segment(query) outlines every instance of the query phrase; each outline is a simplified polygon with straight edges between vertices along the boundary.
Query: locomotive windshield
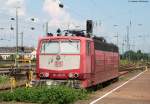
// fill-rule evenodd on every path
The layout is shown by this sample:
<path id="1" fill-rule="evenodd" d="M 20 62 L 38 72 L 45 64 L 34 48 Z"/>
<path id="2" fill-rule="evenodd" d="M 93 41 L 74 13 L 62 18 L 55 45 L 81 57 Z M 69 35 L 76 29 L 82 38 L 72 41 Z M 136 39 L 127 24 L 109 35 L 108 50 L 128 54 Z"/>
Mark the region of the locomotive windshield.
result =
<path id="1" fill-rule="evenodd" d="M 41 47 L 41 54 L 44 54 L 42 53 L 47 54 L 79 54 L 80 52 L 80 41 L 69 40 L 67 41 L 43 41 Z"/>

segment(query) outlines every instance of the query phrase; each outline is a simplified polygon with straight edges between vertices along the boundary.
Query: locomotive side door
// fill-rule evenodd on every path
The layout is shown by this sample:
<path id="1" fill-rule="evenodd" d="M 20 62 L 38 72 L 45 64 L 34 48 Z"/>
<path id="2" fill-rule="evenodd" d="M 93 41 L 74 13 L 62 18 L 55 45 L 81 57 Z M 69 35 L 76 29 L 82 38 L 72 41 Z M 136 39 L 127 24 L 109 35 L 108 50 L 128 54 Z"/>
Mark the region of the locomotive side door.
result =
<path id="1" fill-rule="evenodd" d="M 92 76 L 95 72 L 95 66 L 94 68 L 95 64 L 95 54 L 94 43 L 95 42 L 91 41 L 91 49 L 90 47 L 91 53 L 91 70 Z"/>
<path id="2" fill-rule="evenodd" d="M 87 41 L 86 46 L 86 50 L 87 64 L 87 68 L 90 73 L 94 74 L 94 43 L 91 41 Z"/>

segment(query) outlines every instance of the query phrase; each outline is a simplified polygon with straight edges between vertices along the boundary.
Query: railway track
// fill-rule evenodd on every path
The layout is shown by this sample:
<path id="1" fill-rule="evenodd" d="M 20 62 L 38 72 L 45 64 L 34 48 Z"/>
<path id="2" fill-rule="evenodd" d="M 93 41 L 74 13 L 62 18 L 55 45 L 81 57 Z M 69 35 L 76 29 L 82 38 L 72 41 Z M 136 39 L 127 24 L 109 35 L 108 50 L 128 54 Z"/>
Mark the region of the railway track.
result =
<path id="1" fill-rule="evenodd" d="M 131 71 L 145 67 L 146 66 L 138 66 L 134 64 L 128 64 L 126 65 L 121 65 L 120 64 L 119 69 L 120 73 L 122 71 Z"/>
<path id="2" fill-rule="evenodd" d="M 12 75 L 22 72 L 26 72 L 30 69 L 34 71 L 35 69 L 35 67 L 22 67 L 16 68 L 12 68 L 8 67 L 10 68 L 0 68 L 0 75 Z"/>
<path id="3" fill-rule="evenodd" d="M 32 69 L 34 72 L 35 67 L 31 67 L 25 66 L 26 67 L 12 68 L 0 68 L 0 74 L 1 76 L 5 75 L 11 78 L 11 77 L 15 77 L 16 83 L 16 87 L 22 87 L 26 85 L 27 80 L 27 76 L 26 72 L 30 70 L 28 69 Z M 0 87 L 0 91 L 5 90 L 10 90 L 11 88 L 11 86 L 10 81 L 6 81 L 8 82 L 2 84 L 1 82 Z"/>
<path id="4" fill-rule="evenodd" d="M 121 76 L 128 73 L 128 72 L 138 69 L 145 68 L 145 66 L 142 66 L 138 67 L 134 65 L 121 65 L 120 68 L 122 68 L 120 72 L 119 70 L 119 76 Z M 17 76 L 14 76 L 18 79 L 21 79 L 22 78 L 24 80 L 26 76 L 26 71 L 30 70 L 29 69 L 28 67 L 23 67 L 25 68 L 20 68 L 21 72 L 22 73 L 16 74 L 18 73 L 14 74 Z M 10 75 L 12 73 L 12 69 L 10 68 L 0 68 L 0 75 Z M 0 91 L 3 90 L 9 90 L 11 88 L 10 85 L 6 85 L 2 86 L 0 84 Z M 18 83 L 16 87 L 20 87 L 25 86 L 27 80 L 25 81 L 20 80 L 22 81 L 20 82 L 19 80 Z"/>
<path id="5" fill-rule="evenodd" d="M 127 64 L 125 65 L 120 65 L 119 68 L 119 76 L 121 76 L 128 73 L 129 72 L 131 72 L 138 69 L 144 69 L 145 67 L 145 65 L 141 66 L 137 66 L 136 64 Z"/>
<path id="6" fill-rule="evenodd" d="M 11 88 L 10 82 L 9 84 L 1 85 L 0 86 L 0 91 L 10 90 Z M 20 81 L 18 82 L 17 83 L 17 84 L 15 88 L 22 87 L 26 85 L 26 81 Z"/>

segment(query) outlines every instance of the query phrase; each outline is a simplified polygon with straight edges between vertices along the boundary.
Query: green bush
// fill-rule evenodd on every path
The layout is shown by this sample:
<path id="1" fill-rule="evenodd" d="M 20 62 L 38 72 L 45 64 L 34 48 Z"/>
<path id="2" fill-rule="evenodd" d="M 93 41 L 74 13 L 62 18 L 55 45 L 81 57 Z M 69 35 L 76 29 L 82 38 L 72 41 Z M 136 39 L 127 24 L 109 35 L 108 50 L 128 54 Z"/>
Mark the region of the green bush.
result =
<path id="1" fill-rule="evenodd" d="M 8 92 L 10 91 L 0 93 L 0 101 L 9 101 L 26 102 L 34 103 L 47 104 L 69 104 L 75 102 L 75 101 L 80 99 L 81 100 L 86 98 L 87 96 L 87 91 L 82 89 L 77 89 L 61 86 L 53 86 L 51 87 L 41 87 L 25 88 L 19 88 L 13 91 L 14 92 Z"/>

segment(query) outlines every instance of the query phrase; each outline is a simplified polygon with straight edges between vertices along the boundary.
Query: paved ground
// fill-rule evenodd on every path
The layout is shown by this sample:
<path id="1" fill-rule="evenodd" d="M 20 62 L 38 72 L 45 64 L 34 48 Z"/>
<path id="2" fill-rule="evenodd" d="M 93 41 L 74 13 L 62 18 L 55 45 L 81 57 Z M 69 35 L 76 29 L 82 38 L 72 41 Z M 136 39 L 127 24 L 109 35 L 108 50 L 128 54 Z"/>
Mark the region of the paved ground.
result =
<path id="1" fill-rule="evenodd" d="M 137 72 L 129 74 L 129 75 L 124 77 L 118 82 L 111 85 L 92 94 L 91 95 L 90 99 L 89 99 L 85 101 L 80 101 L 75 104 L 150 104 L 150 70 L 148 70 L 141 74 L 137 77 L 134 78 L 136 79 L 131 80 L 128 82 L 127 81 L 142 72 Z M 122 85 L 123 84 L 123 86 L 116 89 L 117 87 Z M 96 100 L 96 99 L 100 99 L 95 102 L 92 102 Z M 126 84 L 123 83 L 127 82 Z M 117 90 L 114 90 L 115 89 Z M 104 98 L 101 98 L 102 97 Z"/>

